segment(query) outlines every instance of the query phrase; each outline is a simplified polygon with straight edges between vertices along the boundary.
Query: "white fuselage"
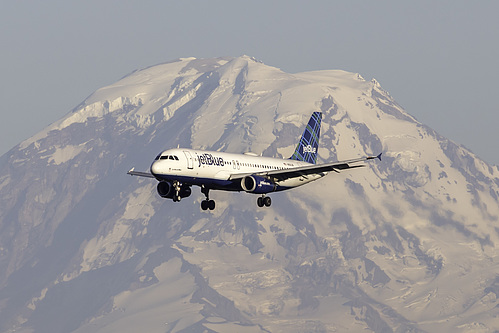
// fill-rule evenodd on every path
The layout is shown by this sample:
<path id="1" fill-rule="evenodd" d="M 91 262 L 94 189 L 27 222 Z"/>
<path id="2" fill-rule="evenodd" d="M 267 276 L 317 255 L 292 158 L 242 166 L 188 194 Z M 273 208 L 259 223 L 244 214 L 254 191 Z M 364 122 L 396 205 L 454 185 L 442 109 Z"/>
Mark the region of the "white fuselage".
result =
<path id="1" fill-rule="evenodd" d="M 250 175 L 268 171 L 288 169 L 312 165 L 305 162 L 295 160 L 274 158 L 258 156 L 253 154 L 236 154 L 188 149 L 171 149 L 162 152 L 151 165 L 150 171 L 157 179 L 173 181 L 176 180 L 184 183 L 196 185 L 213 184 L 222 189 L 224 185 L 229 183 L 231 176 L 245 174 Z M 327 173 L 321 173 L 287 179 L 276 183 L 280 188 L 276 190 L 281 190 L 299 186 L 322 177 Z M 238 190 L 234 188 L 231 190 Z"/>

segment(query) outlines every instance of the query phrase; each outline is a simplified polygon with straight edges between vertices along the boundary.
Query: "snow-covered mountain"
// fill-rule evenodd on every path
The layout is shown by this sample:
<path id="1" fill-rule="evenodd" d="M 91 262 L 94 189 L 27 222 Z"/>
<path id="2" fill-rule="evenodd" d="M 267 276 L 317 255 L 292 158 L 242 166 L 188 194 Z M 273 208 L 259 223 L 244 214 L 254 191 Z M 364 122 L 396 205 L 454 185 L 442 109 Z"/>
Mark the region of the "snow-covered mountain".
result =
<path id="1" fill-rule="evenodd" d="M 360 75 L 337 70 L 289 74 L 244 56 L 236 58 L 181 59 L 134 72 L 114 84 L 97 90 L 68 115 L 0 157 L 0 332 L 362 332 L 491 332 L 499 329 L 499 169 L 486 164 L 471 152 L 436 133 L 404 111 L 375 80 L 365 81 Z M 323 111 L 319 156 L 322 162 L 382 153 L 385 158 L 364 168 L 329 175 L 321 180 L 290 191 L 272 194 L 272 208 L 257 208 L 255 194 L 211 192 L 218 205 L 214 211 L 201 211 L 199 202 L 205 197 L 194 187 L 192 196 L 177 203 L 158 197 L 153 180 L 126 176 L 127 169 L 147 170 L 153 157 L 162 149 L 179 146 L 233 152 L 253 152 L 267 156 L 290 156 L 312 111 Z"/>

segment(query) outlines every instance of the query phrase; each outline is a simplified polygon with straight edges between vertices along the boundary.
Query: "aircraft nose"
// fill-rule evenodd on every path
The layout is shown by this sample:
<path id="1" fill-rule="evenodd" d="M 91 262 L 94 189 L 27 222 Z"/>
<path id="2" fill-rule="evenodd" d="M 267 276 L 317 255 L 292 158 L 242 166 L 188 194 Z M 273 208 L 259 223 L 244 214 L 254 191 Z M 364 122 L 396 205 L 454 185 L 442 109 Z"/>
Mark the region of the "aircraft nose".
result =
<path id="1" fill-rule="evenodd" d="M 160 173 L 160 165 L 159 161 L 154 161 L 151 165 L 150 170 L 151 174 L 156 175 Z"/>

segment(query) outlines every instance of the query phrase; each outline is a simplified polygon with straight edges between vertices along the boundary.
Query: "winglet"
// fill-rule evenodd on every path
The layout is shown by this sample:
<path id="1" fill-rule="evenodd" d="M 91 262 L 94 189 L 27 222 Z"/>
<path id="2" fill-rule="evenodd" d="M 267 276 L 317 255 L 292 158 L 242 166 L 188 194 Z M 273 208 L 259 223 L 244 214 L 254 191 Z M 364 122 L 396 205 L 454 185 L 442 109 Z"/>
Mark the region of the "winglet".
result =
<path id="1" fill-rule="evenodd" d="M 148 172 L 145 172 L 135 171 L 135 169 L 134 167 L 128 171 L 127 174 L 133 176 L 137 176 L 150 178 L 154 178 L 156 177 L 152 174 Z"/>
<path id="2" fill-rule="evenodd" d="M 380 160 L 381 162 L 381 159 L 382 153 L 381 153 L 376 156 L 370 156 L 365 159 L 368 160 L 376 159 L 376 158 Z"/>

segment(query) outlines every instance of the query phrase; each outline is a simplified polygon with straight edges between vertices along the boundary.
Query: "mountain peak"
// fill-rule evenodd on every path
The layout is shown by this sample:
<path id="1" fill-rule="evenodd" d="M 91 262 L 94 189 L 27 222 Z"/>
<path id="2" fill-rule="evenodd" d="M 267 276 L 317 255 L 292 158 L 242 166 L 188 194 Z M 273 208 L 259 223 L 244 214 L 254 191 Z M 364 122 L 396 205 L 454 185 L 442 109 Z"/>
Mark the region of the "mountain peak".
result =
<path id="1" fill-rule="evenodd" d="M 371 82 L 374 86 L 375 88 L 380 89 L 381 89 L 381 86 L 378 81 L 374 78 L 373 79 L 372 77 Z"/>
<path id="2" fill-rule="evenodd" d="M 360 327 L 374 331 L 454 331 L 479 326 L 492 331 L 498 314 L 498 270 L 499 170 L 488 165 L 473 154 L 420 123 L 404 111 L 376 80 L 366 81 L 356 73 L 337 70 L 289 74 L 246 56 L 204 59 L 184 58 L 135 71 L 117 82 L 97 90 L 70 113 L 4 156 L 0 165 L 0 333 L 16 330 L 52 332 L 204 331 L 358 331 Z M 328 162 L 383 152 L 383 161 L 355 171 L 329 174 L 320 181 L 286 192 L 272 194 L 272 209 L 260 210 L 255 203 L 256 197 L 246 193 L 209 192 L 217 201 L 217 209 L 211 213 L 198 209 L 203 196 L 195 187 L 191 196 L 176 204 L 158 197 L 154 179 L 134 179 L 125 174 L 133 166 L 145 171 L 159 151 L 176 146 L 239 153 L 250 151 L 263 156 L 290 157 L 312 111 L 323 112 L 318 160 Z"/>

